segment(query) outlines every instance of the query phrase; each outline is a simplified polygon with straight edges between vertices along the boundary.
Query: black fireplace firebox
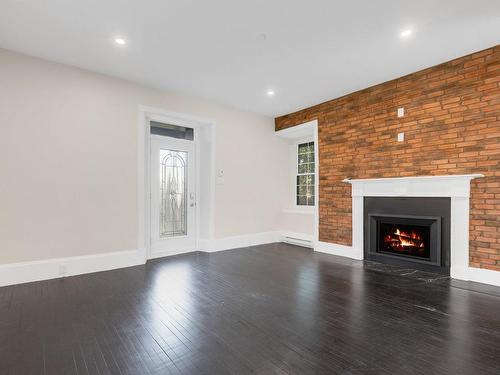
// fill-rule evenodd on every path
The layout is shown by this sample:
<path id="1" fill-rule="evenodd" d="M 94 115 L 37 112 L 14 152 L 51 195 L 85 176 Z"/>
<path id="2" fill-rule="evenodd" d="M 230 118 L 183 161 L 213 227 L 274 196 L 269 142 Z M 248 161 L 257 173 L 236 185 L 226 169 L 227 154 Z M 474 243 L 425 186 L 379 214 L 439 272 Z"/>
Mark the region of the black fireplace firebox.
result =
<path id="1" fill-rule="evenodd" d="M 435 198 L 365 197 L 364 207 L 365 215 L 364 225 L 365 241 L 365 259 L 428 271 L 449 274 L 450 202 L 449 198 Z"/>
<path id="2" fill-rule="evenodd" d="M 370 239 L 374 239 L 371 248 L 377 254 L 398 257 L 415 262 L 437 266 L 441 266 L 441 217 L 401 216 L 376 215 L 369 214 Z"/>

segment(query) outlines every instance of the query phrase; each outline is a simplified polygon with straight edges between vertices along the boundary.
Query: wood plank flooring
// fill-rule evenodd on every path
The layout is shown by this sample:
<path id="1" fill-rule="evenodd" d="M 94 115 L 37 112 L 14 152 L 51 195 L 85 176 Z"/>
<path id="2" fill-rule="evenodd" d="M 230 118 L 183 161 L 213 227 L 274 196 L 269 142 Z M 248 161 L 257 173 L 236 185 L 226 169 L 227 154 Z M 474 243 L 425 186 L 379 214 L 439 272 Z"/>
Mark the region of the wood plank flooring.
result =
<path id="1" fill-rule="evenodd" d="M 0 374 L 335 374 L 500 374 L 500 289 L 478 284 L 451 282 L 446 278 L 432 279 L 367 263 L 316 253 L 310 250 L 286 244 L 272 244 L 211 254 L 193 253 L 152 261 L 143 266 L 47 281 L 0 288 Z"/>

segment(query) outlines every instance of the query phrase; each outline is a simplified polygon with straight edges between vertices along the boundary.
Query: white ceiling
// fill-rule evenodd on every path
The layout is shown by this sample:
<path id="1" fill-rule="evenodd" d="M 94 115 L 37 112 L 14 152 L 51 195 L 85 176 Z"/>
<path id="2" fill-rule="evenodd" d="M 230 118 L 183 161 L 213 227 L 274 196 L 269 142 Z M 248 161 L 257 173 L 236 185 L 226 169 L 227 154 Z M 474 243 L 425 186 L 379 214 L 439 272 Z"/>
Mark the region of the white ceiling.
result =
<path id="1" fill-rule="evenodd" d="M 0 0 L 0 47 L 167 89 L 171 89 L 207 98 L 234 107 L 274 116 L 288 113 L 476 51 L 498 44 L 500 40 L 500 0 L 494 0 L 375 0 L 343 0 L 126 0 Z M 408 27 L 414 30 L 412 36 L 403 40 L 399 34 Z M 113 42 L 116 36 L 124 37 L 128 44 L 122 48 Z M 268 89 L 276 90 L 273 98 L 265 96 Z"/>

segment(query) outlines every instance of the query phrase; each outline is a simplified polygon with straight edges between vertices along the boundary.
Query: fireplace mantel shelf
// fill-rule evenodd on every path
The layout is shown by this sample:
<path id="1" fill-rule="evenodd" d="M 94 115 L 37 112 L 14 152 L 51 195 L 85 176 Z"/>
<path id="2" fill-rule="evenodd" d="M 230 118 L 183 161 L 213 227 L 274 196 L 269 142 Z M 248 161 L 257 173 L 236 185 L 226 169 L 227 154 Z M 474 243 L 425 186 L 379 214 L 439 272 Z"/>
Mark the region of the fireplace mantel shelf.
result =
<path id="1" fill-rule="evenodd" d="M 470 197 L 470 182 L 472 179 L 484 177 L 482 174 L 469 174 L 467 175 L 452 175 L 430 176 L 403 177 L 387 178 L 363 179 L 346 179 L 342 182 L 352 184 L 352 197 L 375 196 L 396 197 L 400 196 L 415 197 Z"/>
<path id="2" fill-rule="evenodd" d="M 379 182 L 402 181 L 406 181 L 429 180 L 464 180 L 462 179 L 470 180 L 484 177 L 484 174 L 466 174 L 464 175 L 446 175 L 424 176 L 398 177 L 388 178 L 380 178 L 358 179 L 353 179 L 347 178 L 341 181 L 343 182 L 348 183 L 366 183 Z"/>

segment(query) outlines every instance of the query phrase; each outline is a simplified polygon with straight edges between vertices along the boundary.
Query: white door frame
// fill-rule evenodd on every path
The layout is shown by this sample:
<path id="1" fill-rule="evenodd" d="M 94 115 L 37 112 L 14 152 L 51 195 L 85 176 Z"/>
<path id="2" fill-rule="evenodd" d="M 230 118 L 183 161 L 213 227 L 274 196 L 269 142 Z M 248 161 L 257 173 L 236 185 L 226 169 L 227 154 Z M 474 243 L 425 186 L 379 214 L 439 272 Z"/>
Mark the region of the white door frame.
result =
<path id="1" fill-rule="evenodd" d="M 209 243 L 213 240 L 214 227 L 215 187 L 215 121 L 203 119 L 188 115 L 145 106 L 139 106 L 138 137 L 138 233 L 138 249 L 143 255 L 145 260 L 152 258 L 151 249 L 151 212 L 150 189 L 150 122 L 155 121 L 180 126 L 193 128 L 195 136 L 196 170 L 196 195 L 197 199 L 196 212 L 197 221 L 196 234 L 197 250 L 201 250 L 199 245 Z M 201 174 L 201 167 L 200 160 L 208 161 L 205 167 L 207 173 Z M 203 236 L 200 236 L 201 227 L 203 227 Z"/>

